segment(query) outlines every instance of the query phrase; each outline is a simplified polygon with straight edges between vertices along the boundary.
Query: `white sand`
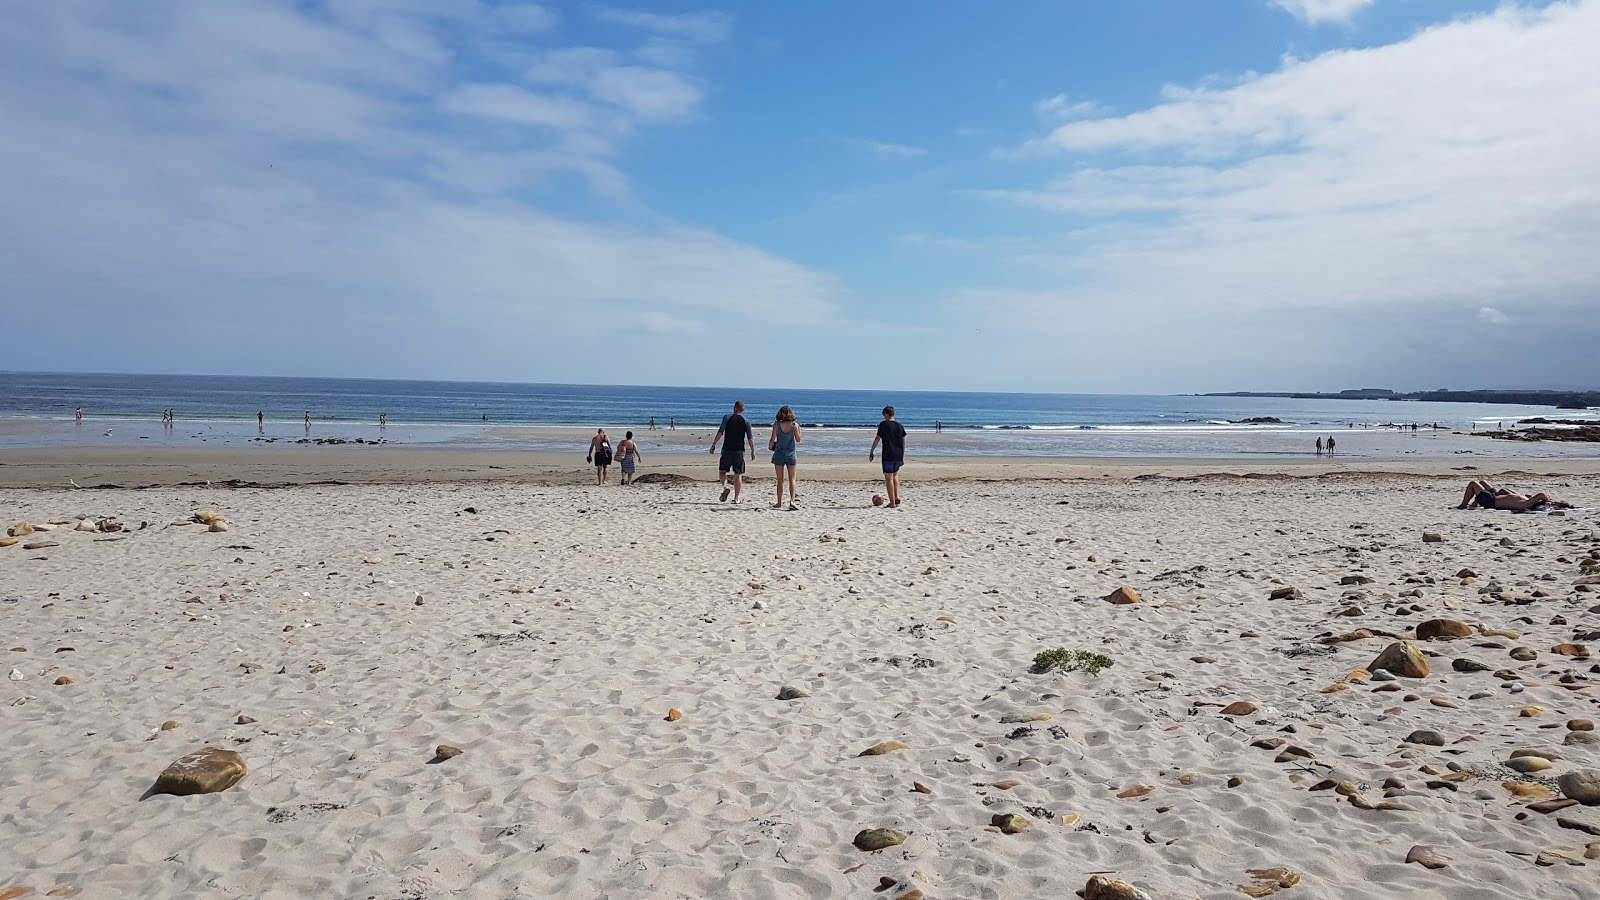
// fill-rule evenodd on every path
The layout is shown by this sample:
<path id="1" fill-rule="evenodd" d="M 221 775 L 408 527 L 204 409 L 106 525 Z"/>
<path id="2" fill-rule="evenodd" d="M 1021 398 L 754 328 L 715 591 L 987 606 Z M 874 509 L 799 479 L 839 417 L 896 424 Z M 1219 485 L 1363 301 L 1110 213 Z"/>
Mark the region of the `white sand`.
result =
<path id="1" fill-rule="evenodd" d="M 1592 663 L 1550 654 L 1551 646 L 1600 629 L 1599 594 L 1574 592 L 1579 558 L 1597 546 L 1600 518 L 1454 511 L 1459 485 L 1419 477 L 916 485 L 909 470 L 903 510 L 870 509 L 870 483 L 803 483 L 800 512 L 718 504 L 713 486 L 610 488 L 492 484 L 337 486 L 277 490 L 9 491 L 0 497 L 0 522 L 111 514 L 139 530 L 121 536 L 51 531 L 52 549 L 0 548 L 0 669 L 25 676 L 0 682 L 0 888 L 80 886 L 84 897 L 499 898 L 897 897 L 916 887 L 930 898 L 1071 897 L 1095 871 L 1146 884 L 1157 898 L 1238 897 L 1251 868 L 1289 866 L 1303 878 L 1281 898 L 1594 898 L 1600 864 L 1536 866 L 1535 854 L 1600 840 L 1557 819 L 1600 829 L 1600 806 L 1529 813 L 1492 772 L 1517 747 L 1555 747 L 1568 757 L 1543 776 L 1600 764 L 1600 744 L 1563 746 L 1568 718 L 1600 719 Z M 1437 614 L 1523 635 L 1427 643 L 1434 674 L 1387 694 L 1376 682 L 1320 693 L 1391 642 L 1383 637 L 1323 649 L 1316 636 L 1363 626 L 1399 632 Z M 208 743 L 242 751 L 251 773 L 224 794 L 141 798 L 165 764 Z M 1116 662 L 1101 675 L 1028 673 L 1034 653 L 1056 646 L 1105 652 Z M 1317 780 L 1353 780 L 1376 802 L 1393 776 L 1410 811 L 1360 810 Z M 1567 476 L 1525 485 L 1600 506 L 1600 478 Z M 903 846 L 868 854 L 850 846 L 857 830 L 883 826 L 909 833 Z M 1454 655 L 1516 670 L 1527 690 L 1515 695 L 1493 674 L 1452 672 Z M 1318 764 L 1279 763 L 1251 740 L 1280 737 L 1316 753 Z M 1431 790 L 1417 767 L 1452 762 L 1486 776 Z M 168 525 L 200 509 L 218 509 L 232 524 L 227 534 Z M 1413 844 L 1432 844 L 1450 863 L 1437 871 L 1403 862 Z M 1012 836 L 988 828 L 992 814 L 1028 812 L 1034 828 Z M 1437 747 L 1401 745 L 1419 727 L 1474 741 Z M 1415 587 L 1425 612 L 1398 617 L 1386 597 Z M 1537 601 L 1509 606 L 1476 591 L 1492 581 Z M 1099 598 L 1123 584 L 1145 596 L 1138 606 L 1112 606 Z M 1025 734 L 999 718 L 1009 712 L 1048 713 Z M 1258 713 L 1227 720 L 1218 709 L 1237 699 L 1258 704 Z M 863 748 L 895 738 L 910 750 L 858 759 Z M 438 743 L 462 747 L 461 757 L 429 764 Z M 1303 600 L 1266 600 L 1284 584 L 1301 588 Z M 774 699 L 784 684 L 811 691 L 803 701 Z M 1532 663 L 1507 657 L 1520 644 L 1540 651 Z M 1481 573 L 1475 587 L 1451 577 L 1464 566 Z M 1340 587 L 1355 572 L 1375 583 Z M 1363 616 L 1333 616 L 1354 601 Z"/>

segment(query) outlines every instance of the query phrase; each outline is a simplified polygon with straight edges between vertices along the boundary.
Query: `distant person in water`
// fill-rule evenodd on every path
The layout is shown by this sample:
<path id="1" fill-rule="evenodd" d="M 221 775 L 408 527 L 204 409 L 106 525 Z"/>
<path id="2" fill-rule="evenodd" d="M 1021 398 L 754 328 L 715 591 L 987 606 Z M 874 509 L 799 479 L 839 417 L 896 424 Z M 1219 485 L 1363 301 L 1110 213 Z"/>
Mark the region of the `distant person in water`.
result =
<path id="1" fill-rule="evenodd" d="M 942 421 L 936 419 L 936 433 L 942 434 Z"/>
<path id="2" fill-rule="evenodd" d="M 1331 434 L 1327 440 L 1327 452 L 1329 456 L 1334 455 L 1336 443 L 1334 438 Z"/>
<path id="3" fill-rule="evenodd" d="M 379 418 L 379 422 L 380 428 L 386 428 L 387 422 L 387 412 L 381 412 Z"/>
<path id="4" fill-rule="evenodd" d="M 742 401 L 735 401 L 732 413 L 725 417 L 714 438 L 709 451 L 713 455 L 717 455 L 719 442 L 727 437 L 718 463 L 719 483 L 722 487 L 719 503 L 727 501 L 731 491 L 734 504 L 741 501 L 743 476 L 746 470 L 745 445 L 748 444 L 750 457 L 754 458 L 753 430 L 743 415 L 745 407 Z M 732 482 L 728 484 L 731 475 Z"/>
<path id="5" fill-rule="evenodd" d="M 258 433 L 264 433 L 264 411 L 258 411 Z"/>
<path id="6" fill-rule="evenodd" d="M 802 438 L 801 427 L 791 406 L 785 405 L 778 411 L 769 440 L 769 450 L 773 452 L 772 461 L 775 471 L 777 496 L 773 509 L 784 508 L 784 490 L 786 477 L 789 490 L 788 510 L 796 510 L 797 492 L 797 445 Z"/>
<path id="7" fill-rule="evenodd" d="M 1529 510 L 1547 506 L 1556 509 L 1571 509 L 1572 504 L 1562 501 L 1556 500 L 1543 493 L 1537 493 L 1530 495 L 1516 494 L 1504 488 L 1495 488 L 1486 481 L 1474 480 L 1467 485 L 1463 498 L 1457 509 L 1466 509 L 1474 505 L 1489 509 L 1514 510 Z"/>
<path id="8" fill-rule="evenodd" d="M 608 478 L 609 467 L 612 462 L 613 452 L 611 443 L 605 431 L 602 427 L 591 440 L 589 448 L 588 461 L 595 466 L 597 475 L 597 485 L 604 485 Z"/>
<path id="9" fill-rule="evenodd" d="M 885 406 L 882 412 L 883 416 L 869 451 L 869 463 L 882 443 L 882 466 L 888 503 L 891 508 L 897 508 L 900 504 L 898 474 L 904 462 L 906 431 L 895 419 L 895 410 L 893 406 Z"/>
<path id="10" fill-rule="evenodd" d="M 1324 446 L 1323 439 L 1319 436 L 1316 440 L 1315 449 L 1318 456 L 1322 455 L 1324 451 Z"/>
<path id="11" fill-rule="evenodd" d="M 304 415 L 304 427 L 307 433 L 309 432 L 311 425 L 311 415 L 308 409 Z"/>
<path id="12" fill-rule="evenodd" d="M 629 431 L 625 433 L 625 439 L 616 446 L 616 456 L 621 468 L 622 476 L 619 484 L 625 486 L 634 483 L 637 462 L 642 459 L 642 454 L 633 439 L 633 432 Z"/>
<path id="13" fill-rule="evenodd" d="M 81 406 L 76 408 L 75 415 L 75 421 L 79 423 L 83 422 L 84 415 L 83 410 Z"/>

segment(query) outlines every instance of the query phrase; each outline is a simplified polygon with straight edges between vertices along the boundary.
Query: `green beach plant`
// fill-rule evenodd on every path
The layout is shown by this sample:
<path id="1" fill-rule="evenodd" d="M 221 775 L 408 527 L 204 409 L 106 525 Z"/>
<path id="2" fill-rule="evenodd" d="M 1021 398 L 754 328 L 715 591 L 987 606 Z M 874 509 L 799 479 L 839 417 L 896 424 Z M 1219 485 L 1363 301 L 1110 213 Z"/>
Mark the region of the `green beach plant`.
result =
<path id="1" fill-rule="evenodd" d="M 1064 647 L 1039 652 L 1034 658 L 1032 671 L 1041 674 L 1053 671 L 1084 671 L 1097 676 L 1101 670 L 1114 666 L 1114 661 L 1106 655 L 1083 650 L 1068 651 Z"/>

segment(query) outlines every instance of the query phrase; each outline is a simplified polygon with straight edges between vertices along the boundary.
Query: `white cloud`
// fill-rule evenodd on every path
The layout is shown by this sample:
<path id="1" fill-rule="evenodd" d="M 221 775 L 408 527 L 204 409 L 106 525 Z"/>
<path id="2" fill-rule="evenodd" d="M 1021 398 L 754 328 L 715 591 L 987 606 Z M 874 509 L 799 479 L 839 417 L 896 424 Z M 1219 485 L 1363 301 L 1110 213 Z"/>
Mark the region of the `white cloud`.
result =
<path id="1" fill-rule="evenodd" d="M 640 63 L 642 47 L 560 46 L 558 22 L 540 9 L 458 0 L 327 0 L 326 5 L 281 0 L 239 5 L 197 0 L 12 4 L 0 45 L 0 297 L 35 300 L 0 327 L 0 359 L 30 367 L 282 372 L 585 380 L 723 377 L 699 364 L 708 354 L 690 350 L 681 368 L 588 371 L 581 362 L 608 335 L 620 351 L 654 333 L 711 343 L 729 326 L 753 330 L 822 326 L 837 319 L 838 284 L 831 278 L 704 229 L 678 225 L 631 201 L 616 157 L 642 128 L 695 116 L 701 96 L 693 74 Z M 537 43 L 510 43 L 500 28 L 509 14 Z"/>
<path id="2" fill-rule="evenodd" d="M 970 291 L 952 301 L 957 320 L 981 305 L 988 320 L 1025 322 L 1030 333 L 1080 334 L 1091 320 L 1104 336 L 1150 337 L 1152 322 L 1199 342 L 1232 342 L 1273 322 L 1307 330 L 1286 340 L 1327 342 L 1351 357 L 1376 352 L 1375 328 L 1430 346 L 1467 326 L 1452 310 L 1489 308 L 1552 345 L 1600 331 L 1593 300 L 1600 282 L 1600 153 L 1600 80 L 1594 77 L 1593 48 L 1600 45 L 1600 1 L 1514 7 L 1433 27 L 1390 46 L 1331 52 L 1223 87 L 1177 88 L 1158 106 L 1125 115 L 1069 122 L 1029 146 L 1030 155 L 1062 160 L 1062 173 L 1042 187 L 991 189 L 984 197 L 1061 213 L 1072 232 L 1024 272 L 1011 272 L 1008 285 Z M 1012 312 L 997 319 L 987 312 L 996 305 Z M 1095 349 L 1074 353 L 1086 366 Z"/>
<path id="3" fill-rule="evenodd" d="M 1271 5 L 1287 11 L 1296 17 L 1310 24 L 1317 24 L 1330 22 L 1341 23 L 1350 21 L 1354 15 L 1372 4 L 1375 0 L 1270 0 Z"/>
<path id="4" fill-rule="evenodd" d="M 601 20 L 614 24 L 638 28 L 666 36 L 685 39 L 703 43 L 711 43 L 727 39 L 732 23 L 726 15 L 716 12 L 702 12 L 682 14 L 661 14 L 601 7 L 596 14 Z"/>
<path id="5" fill-rule="evenodd" d="M 682 73 L 640 66 L 616 66 L 599 70 L 588 84 L 588 91 L 595 99 L 622 107 L 643 122 L 669 122 L 684 119 L 698 108 L 701 97 L 699 89 Z"/>
<path id="6" fill-rule="evenodd" d="M 914 158 L 924 156 L 929 152 L 924 148 L 896 143 L 872 141 L 868 142 L 868 147 L 874 154 L 885 157 L 898 158 Z"/>
<path id="7" fill-rule="evenodd" d="M 1511 318 L 1498 309 L 1487 306 L 1479 308 L 1478 314 L 1479 318 L 1492 324 L 1499 325 L 1507 324 Z"/>
<path id="8" fill-rule="evenodd" d="M 1095 116 L 1103 115 L 1107 112 L 1100 104 L 1086 100 L 1072 100 L 1067 94 L 1058 94 L 1052 97 L 1037 102 L 1034 107 L 1035 115 L 1045 121 L 1058 122 Z"/>
<path id="9" fill-rule="evenodd" d="M 454 89 L 440 98 L 443 108 L 454 113 L 493 119 L 521 125 L 542 126 L 558 130 L 580 130 L 593 127 L 592 109 L 588 105 L 567 98 L 544 96 L 509 84 L 469 84 Z"/>

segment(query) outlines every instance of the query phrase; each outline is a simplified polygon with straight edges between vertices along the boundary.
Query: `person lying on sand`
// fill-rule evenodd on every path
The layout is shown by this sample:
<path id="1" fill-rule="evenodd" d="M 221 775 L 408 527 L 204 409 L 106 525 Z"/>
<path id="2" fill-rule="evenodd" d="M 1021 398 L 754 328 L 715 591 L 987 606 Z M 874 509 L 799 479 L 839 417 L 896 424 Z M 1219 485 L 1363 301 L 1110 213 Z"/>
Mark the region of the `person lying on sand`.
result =
<path id="1" fill-rule="evenodd" d="M 1551 498 L 1543 493 L 1528 495 L 1517 494 L 1503 488 L 1496 489 L 1486 481 L 1471 481 L 1467 486 L 1461 503 L 1456 509 L 1466 509 L 1474 505 L 1489 509 L 1514 510 L 1530 510 L 1546 506 L 1559 509 L 1572 509 L 1572 504 Z"/>

